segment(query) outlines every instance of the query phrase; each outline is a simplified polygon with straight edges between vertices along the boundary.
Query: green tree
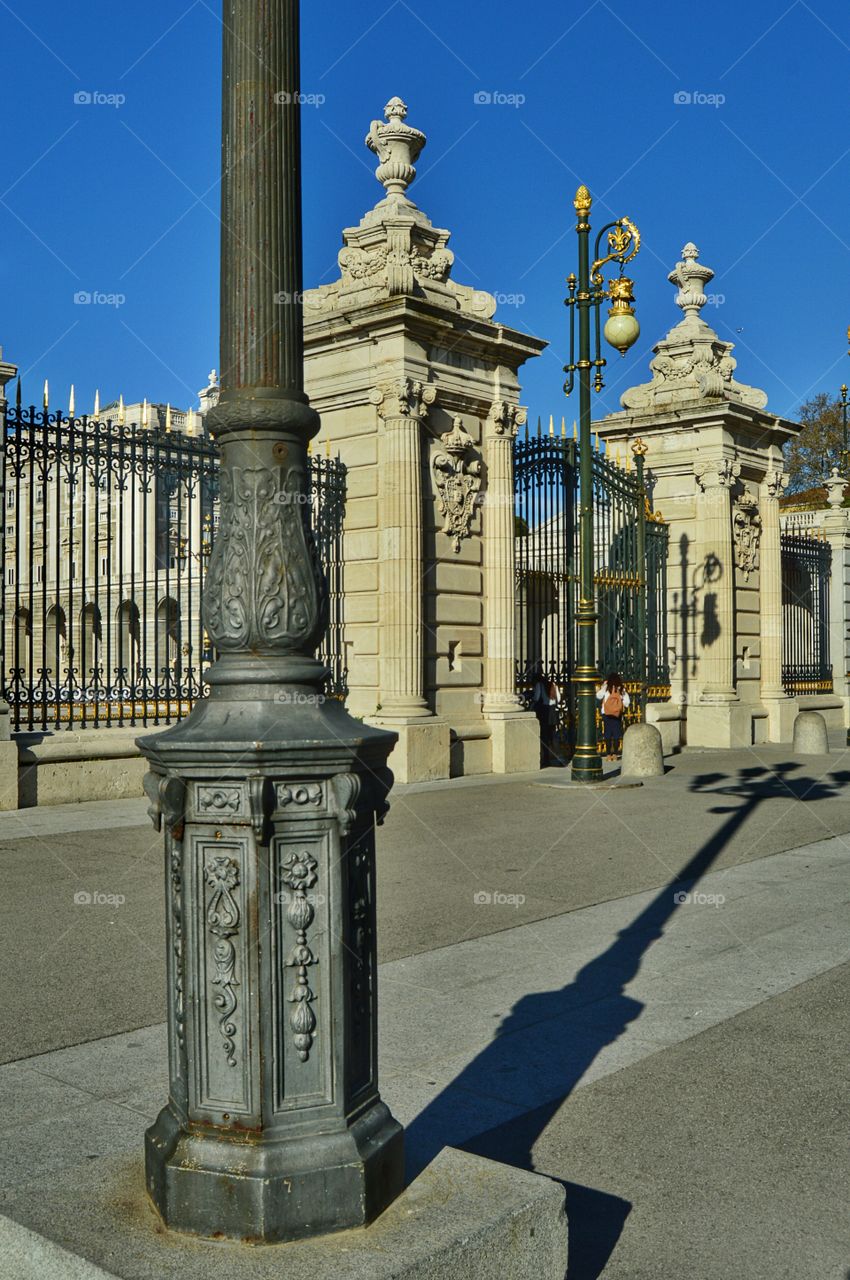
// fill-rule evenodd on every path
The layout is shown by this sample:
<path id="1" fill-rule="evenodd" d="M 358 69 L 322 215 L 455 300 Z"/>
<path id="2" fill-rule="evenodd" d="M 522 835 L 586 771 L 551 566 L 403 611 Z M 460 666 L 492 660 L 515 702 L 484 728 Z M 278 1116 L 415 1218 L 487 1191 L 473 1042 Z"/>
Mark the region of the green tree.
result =
<path id="1" fill-rule="evenodd" d="M 790 477 L 788 493 L 798 493 L 822 485 L 832 467 L 845 465 L 842 457 L 843 437 L 841 401 L 832 397 L 828 392 L 820 392 L 800 406 L 799 415 L 803 430 L 786 448 L 786 458 Z"/>

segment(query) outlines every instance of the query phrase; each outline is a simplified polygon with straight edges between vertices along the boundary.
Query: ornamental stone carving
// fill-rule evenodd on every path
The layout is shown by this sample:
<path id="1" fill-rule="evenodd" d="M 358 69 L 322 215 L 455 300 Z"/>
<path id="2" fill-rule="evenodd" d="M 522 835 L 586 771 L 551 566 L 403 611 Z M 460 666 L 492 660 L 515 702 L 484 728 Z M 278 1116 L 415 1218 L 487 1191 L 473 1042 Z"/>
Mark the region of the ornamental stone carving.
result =
<path id="1" fill-rule="evenodd" d="M 521 426 L 525 425 L 527 418 L 526 410 L 517 406 L 504 401 L 497 401 L 492 404 L 489 412 L 487 421 L 490 428 L 495 434 L 513 439 Z"/>
<path id="2" fill-rule="evenodd" d="M 782 495 L 789 482 L 790 477 L 784 471 L 776 469 L 767 473 L 764 480 L 764 486 L 768 497 L 773 500 L 778 500 Z"/>
<path id="3" fill-rule="evenodd" d="M 415 162 L 428 140 L 423 133 L 405 123 L 409 107 L 397 96 L 390 99 L 384 110 L 386 123 L 379 121 L 372 121 L 365 145 L 378 156 L 380 163 L 376 171 L 376 175 L 387 191 L 387 195 L 405 198 L 406 189 L 416 176 Z"/>
<path id="4" fill-rule="evenodd" d="M 735 502 L 733 510 L 733 537 L 736 568 L 740 569 L 746 581 L 759 566 L 759 551 L 762 523 L 757 500 L 745 489 Z"/>
<path id="5" fill-rule="evenodd" d="M 399 296 L 422 296 L 444 307 L 487 320 L 495 314 L 496 300 L 490 293 L 451 280 L 454 255 L 448 247 L 450 231 L 434 227 L 425 213 L 412 201 L 406 191 L 416 176 L 415 162 L 426 143 L 426 134 L 406 123 L 407 106 L 396 96 L 385 106 L 385 121 L 372 121 L 365 143 L 380 161 L 376 174 L 384 189 L 383 198 L 363 216 L 359 224 L 343 231 L 344 246 L 339 253 L 340 280 L 304 293 L 304 309 L 308 321 L 324 317 L 328 313 Z"/>
<path id="6" fill-rule="evenodd" d="M 681 259 L 667 278 L 677 287 L 676 302 L 685 316 L 654 349 L 655 354 L 650 363 L 651 381 L 629 389 L 620 399 L 624 409 L 647 413 L 704 399 L 735 401 L 760 409 L 767 404 L 766 392 L 735 381 L 734 374 L 737 363 L 731 354 L 734 344 L 723 341 L 700 315 L 708 300 L 704 288 L 714 277 L 714 270 L 698 262 L 699 250 L 692 242 L 684 246 Z"/>
<path id="7" fill-rule="evenodd" d="M 741 467 L 740 463 L 729 458 L 698 460 L 694 463 L 694 474 L 700 487 L 704 492 L 716 488 L 731 488 L 737 480 L 741 472 Z"/>
<path id="8" fill-rule="evenodd" d="M 220 473 L 221 525 L 214 544 L 207 577 L 204 607 L 206 629 L 219 652 L 254 650 L 264 653 L 302 653 L 314 650 L 324 629 L 325 602 L 322 573 L 308 532 L 297 469 L 235 468 Z"/>
<path id="9" fill-rule="evenodd" d="M 454 417 L 452 431 L 441 435 L 442 448 L 432 457 L 432 470 L 438 497 L 438 508 L 444 519 L 443 532 L 451 538 L 455 553 L 459 553 L 461 541 L 470 535 L 472 520 L 481 483 L 482 463 L 472 456 L 474 442 L 464 428 L 461 417 Z"/>
<path id="10" fill-rule="evenodd" d="M 426 418 L 430 407 L 436 401 L 436 388 L 432 385 L 404 377 L 393 382 L 389 382 L 374 388 L 370 395 L 370 399 L 376 406 L 379 415 L 382 419 L 404 417 Z"/>

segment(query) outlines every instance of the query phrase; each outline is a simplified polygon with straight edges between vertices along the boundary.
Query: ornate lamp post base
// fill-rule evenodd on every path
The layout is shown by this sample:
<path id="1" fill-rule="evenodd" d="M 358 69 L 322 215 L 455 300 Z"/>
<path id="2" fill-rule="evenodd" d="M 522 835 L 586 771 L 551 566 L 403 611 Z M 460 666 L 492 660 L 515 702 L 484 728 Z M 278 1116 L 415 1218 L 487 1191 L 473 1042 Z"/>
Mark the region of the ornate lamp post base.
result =
<path id="1" fill-rule="evenodd" d="M 145 781 L 155 824 L 165 828 L 168 948 L 168 1001 L 171 1090 L 168 1103 L 146 1135 L 147 1191 L 167 1226 L 179 1231 L 271 1243 L 364 1225 L 380 1213 L 403 1189 L 403 1133 L 377 1092 L 374 824 L 384 811 L 392 778 L 385 765 L 396 735 L 355 722 L 337 701 L 325 700 L 314 683 L 257 685 L 219 683 L 184 723 L 141 743 L 153 769 Z M 227 659 L 219 663 L 218 679 L 228 680 Z M 254 661 L 255 668 L 268 680 L 268 665 Z"/>

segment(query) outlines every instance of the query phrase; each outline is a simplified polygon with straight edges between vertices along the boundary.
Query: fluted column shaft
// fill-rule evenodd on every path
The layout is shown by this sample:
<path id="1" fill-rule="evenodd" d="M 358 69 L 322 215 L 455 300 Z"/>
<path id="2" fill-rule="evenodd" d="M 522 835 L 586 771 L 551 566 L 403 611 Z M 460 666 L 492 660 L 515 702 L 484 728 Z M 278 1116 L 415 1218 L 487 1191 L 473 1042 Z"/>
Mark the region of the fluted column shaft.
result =
<path id="1" fill-rule="evenodd" d="M 735 571 L 732 524 L 731 489 L 740 473 L 740 465 L 728 459 L 721 459 L 703 465 L 697 477 L 703 492 L 698 501 L 698 515 L 702 528 L 701 540 L 704 581 L 702 596 L 704 626 L 703 631 L 704 640 L 700 648 L 700 669 L 702 680 L 701 701 L 712 702 L 732 701 L 737 699 L 734 677 L 735 647 L 735 605 L 734 583 Z"/>
<path id="2" fill-rule="evenodd" d="M 486 424 L 484 438 L 487 485 L 484 501 L 483 537 L 484 551 L 484 618 L 486 645 L 483 710 L 486 716 L 518 712 L 522 707 L 516 695 L 515 538 L 513 467 L 513 442 L 517 429 L 525 420 L 525 412 L 514 406 L 498 402 L 492 408 Z"/>
<path id="3" fill-rule="evenodd" d="M 245 388 L 278 388 L 298 392 L 303 389 L 302 282 L 301 239 L 299 60 L 299 6 L 296 0 L 224 0 L 224 79 L 222 153 L 222 328 L 221 332 L 222 386 L 228 393 Z"/>
<path id="4" fill-rule="evenodd" d="M 761 697 L 771 699 L 786 697 L 782 682 L 782 639 L 783 633 L 781 535 L 779 501 L 784 485 L 787 481 L 781 470 L 768 473 L 761 488 L 760 500 L 761 530 L 760 569 L 760 642 Z"/>
<path id="5" fill-rule="evenodd" d="M 378 389 L 374 396 L 381 421 L 379 462 L 381 522 L 380 563 L 380 710 L 381 720 L 404 720 L 431 715 L 424 694 L 423 616 L 422 600 L 423 528 L 421 462 L 422 421 L 434 399 L 434 389 L 403 378 L 396 383 Z"/>

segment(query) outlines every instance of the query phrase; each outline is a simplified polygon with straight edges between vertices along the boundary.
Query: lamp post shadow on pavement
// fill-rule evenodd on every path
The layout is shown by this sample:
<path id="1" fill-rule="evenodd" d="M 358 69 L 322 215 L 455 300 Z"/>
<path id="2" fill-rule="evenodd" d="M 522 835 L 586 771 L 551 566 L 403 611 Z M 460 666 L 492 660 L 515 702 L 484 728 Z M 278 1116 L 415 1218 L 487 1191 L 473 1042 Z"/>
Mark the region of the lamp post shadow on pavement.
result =
<path id="1" fill-rule="evenodd" d="M 774 798 L 813 800 L 841 794 L 850 779 L 848 771 L 836 771 L 827 778 L 793 777 L 802 764 L 792 761 L 740 770 L 737 778 L 718 774 L 697 775 L 691 782 L 691 791 L 716 794 L 720 803 L 714 812 L 730 816 L 605 950 L 584 965 L 573 981 L 555 990 L 523 996 L 502 1021 L 489 1044 L 425 1108 L 407 1128 L 408 1174 L 414 1178 L 445 1143 L 534 1172 L 534 1145 L 599 1055 L 639 1020 L 645 1006 L 626 992 L 649 949 L 663 938 L 666 927 L 696 885 L 763 800 Z M 615 1195 L 567 1181 L 571 1170 L 564 1170 L 569 1224 L 569 1267 L 566 1280 L 596 1280 L 602 1274 L 626 1223 L 632 1205 Z M 540 1103 L 517 1117 L 515 1104 L 504 1097 L 512 1078 L 522 1079 L 524 1090 L 539 1077 L 534 1068 L 534 1045 L 545 1045 L 545 1067 L 539 1074 Z M 493 1124 L 493 1115 L 500 1097 L 504 1098 L 505 1121 Z M 476 1106 L 481 1105 L 482 1124 L 476 1129 Z M 557 1178 L 559 1171 L 548 1168 L 540 1171 Z"/>
<path id="2" fill-rule="evenodd" d="M 303 391 L 299 37 L 299 0 L 224 0 L 222 206 L 221 399 L 206 418 L 221 447 L 221 517 L 206 579 L 205 622 L 219 659 L 208 675 L 210 694 L 176 727 L 138 742 L 151 767 L 145 783 L 152 819 L 165 833 L 170 1096 L 146 1138 L 146 1189 L 166 1225 L 179 1231 L 262 1243 L 296 1239 L 364 1224 L 379 1214 L 403 1189 L 403 1133 L 377 1092 L 374 828 L 393 780 L 386 763 L 397 735 L 363 725 L 323 693 L 326 671 L 314 656 L 326 624 L 326 590 L 309 527 L 307 446 L 320 424 Z"/>

